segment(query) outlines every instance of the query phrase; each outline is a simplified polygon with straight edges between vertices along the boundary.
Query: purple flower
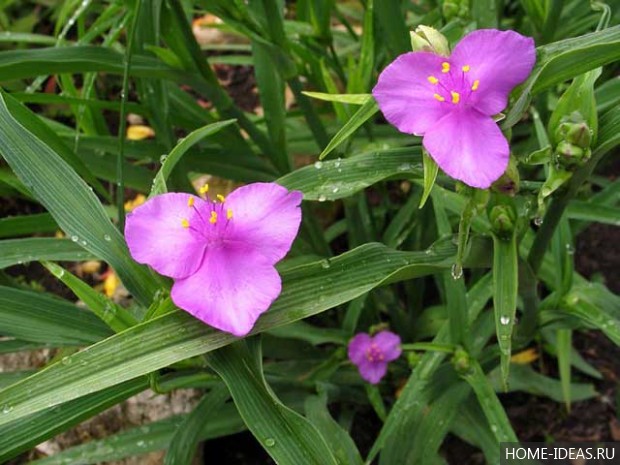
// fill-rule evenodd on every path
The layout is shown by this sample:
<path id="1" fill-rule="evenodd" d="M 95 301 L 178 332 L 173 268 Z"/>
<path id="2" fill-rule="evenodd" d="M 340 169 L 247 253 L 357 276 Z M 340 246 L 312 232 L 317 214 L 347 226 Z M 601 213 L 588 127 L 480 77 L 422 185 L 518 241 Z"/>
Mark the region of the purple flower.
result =
<path id="1" fill-rule="evenodd" d="M 365 333 L 359 333 L 351 339 L 348 345 L 348 357 L 357 367 L 362 378 L 372 384 L 376 384 L 386 375 L 388 362 L 395 360 L 400 356 L 401 352 L 400 345 L 401 341 L 399 336 L 389 331 L 382 331 L 371 337 L 371 336 Z"/>
<path id="2" fill-rule="evenodd" d="M 449 57 L 427 52 L 412 52 L 401 55 L 382 72 L 372 93 L 387 120 L 402 132 L 423 136 L 423 145 L 435 161 L 449 175 L 475 188 L 487 188 L 505 172 L 509 158 L 509 145 L 492 116 L 506 108 L 508 96 L 512 89 L 528 77 L 535 62 L 534 40 L 514 32 L 489 29 L 475 31 L 467 35 L 457 44 Z"/>
<path id="3" fill-rule="evenodd" d="M 134 210 L 127 220 L 124 234 L 131 254 L 136 261 L 149 265 L 159 273 L 175 279 L 170 295 L 175 304 L 211 326 L 238 336 L 244 336 L 251 330 L 260 314 L 264 313 L 281 292 L 281 280 L 274 265 L 287 254 L 298 231 L 301 219 L 300 203 L 303 195 L 297 191 L 290 191 L 274 183 L 255 183 L 238 188 L 226 198 L 220 195 L 213 201 L 185 193 L 170 193 L 156 196 Z M 201 194 L 206 194 L 208 190 L 207 186 L 201 189 Z"/>

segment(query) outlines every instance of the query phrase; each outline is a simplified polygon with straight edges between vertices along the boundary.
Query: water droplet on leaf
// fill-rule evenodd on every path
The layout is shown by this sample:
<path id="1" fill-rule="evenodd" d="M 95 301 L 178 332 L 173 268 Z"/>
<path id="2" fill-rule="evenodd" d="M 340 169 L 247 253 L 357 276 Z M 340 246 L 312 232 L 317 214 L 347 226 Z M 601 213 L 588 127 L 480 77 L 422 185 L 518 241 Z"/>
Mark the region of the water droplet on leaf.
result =
<path id="1" fill-rule="evenodd" d="M 500 323 L 503 325 L 508 325 L 510 322 L 510 317 L 506 316 L 501 316 L 500 319 Z"/>
<path id="2" fill-rule="evenodd" d="M 321 169 L 323 165 L 324 164 L 320 161 L 316 161 L 314 164 L 314 167 L 317 169 Z"/>
<path id="3" fill-rule="evenodd" d="M 267 438 L 265 441 L 265 446 L 269 447 L 273 447 L 274 446 L 276 442 L 275 439 L 271 438 Z"/>

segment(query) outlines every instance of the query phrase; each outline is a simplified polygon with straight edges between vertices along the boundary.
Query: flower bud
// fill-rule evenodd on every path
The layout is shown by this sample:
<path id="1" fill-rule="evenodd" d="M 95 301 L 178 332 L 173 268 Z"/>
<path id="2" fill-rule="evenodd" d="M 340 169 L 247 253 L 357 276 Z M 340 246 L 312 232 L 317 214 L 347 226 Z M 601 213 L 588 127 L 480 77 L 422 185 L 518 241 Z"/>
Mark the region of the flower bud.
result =
<path id="1" fill-rule="evenodd" d="M 519 190 L 520 180 L 519 170 L 518 169 L 516 160 L 511 155 L 508 166 L 504 174 L 496 181 L 492 184 L 491 188 L 493 191 L 513 197 Z"/>
<path id="2" fill-rule="evenodd" d="M 566 141 L 579 147 L 585 149 L 590 147 L 592 140 L 592 132 L 584 120 L 580 122 L 562 122 L 558 128 L 557 135 L 558 139 Z"/>
<path id="3" fill-rule="evenodd" d="M 557 145 L 554 160 L 559 166 L 568 169 L 573 169 L 582 166 L 590 159 L 591 151 L 589 148 L 583 148 L 568 141 L 564 140 Z"/>
<path id="4" fill-rule="evenodd" d="M 460 347 L 456 349 L 451 361 L 453 365 L 456 372 L 461 375 L 466 375 L 470 373 L 472 368 L 471 365 L 471 360 L 469 354 L 463 349 Z"/>
<path id="5" fill-rule="evenodd" d="M 515 229 L 517 217 L 515 210 L 510 205 L 504 204 L 493 206 L 489 214 L 489 218 L 491 222 L 491 226 L 494 233 L 499 237 L 503 239 L 507 239 L 511 237 Z"/>
<path id="6" fill-rule="evenodd" d="M 448 21 L 456 17 L 465 19 L 469 14 L 469 0 L 444 0 L 442 7 L 442 13 L 444 17 Z"/>
<path id="7" fill-rule="evenodd" d="M 435 29 L 431 27 L 420 25 L 415 30 L 410 32 L 412 51 L 428 51 L 439 55 L 448 56 L 450 53 L 448 42 L 444 35 Z"/>

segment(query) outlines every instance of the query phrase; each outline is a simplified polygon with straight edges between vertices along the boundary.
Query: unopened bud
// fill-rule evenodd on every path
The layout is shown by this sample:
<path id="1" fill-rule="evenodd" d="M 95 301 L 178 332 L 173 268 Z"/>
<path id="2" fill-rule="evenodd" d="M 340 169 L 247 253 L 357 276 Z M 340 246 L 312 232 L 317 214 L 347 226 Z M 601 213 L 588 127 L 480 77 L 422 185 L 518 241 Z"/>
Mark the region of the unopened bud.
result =
<path id="1" fill-rule="evenodd" d="M 407 355 L 407 360 L 409 365 L 412 369 L 416 367 L 420 362 L 422 359 L 422 355 L 417 352 L 408 352 Z"/>
<path id="2" fill-rule="evenodd" d="M 435 29 L 431 27 L 420 25 L 415 30 L 410 32 L 412 51 L 426 51 L 447 57 L 450 53 L 448 42 L 444 35 Z"/>
<path id="3" fill-rule="evenodd" d="M 558 128 L 558 139 L 566 141 L 579 147 L 584 149 L 589 148 L 592 141 L 592 131 L 585 122 L 563 122 Z"/>
<path id="4" fill-rule="evenodd" d="M 507 168 L 505 172 L 498 180 L 493 183 L 491 188 L 493 191 L 513 197 L 519 190 L 520 182 L 520 176 L 516 161 L 513 157 L 511 157 Z"/>
<path id="5" fill-rule="evenodd" d="M 469 12 L 469 0 L 445 0 L 442 7 L 442 13 L 444 17 L 448 21 L 456 17 L 464 19 L 468 18 Z"/>
<path id="6" fill-rule="evenodd" d="M 459 347 L 456 349 L 451 361 L 453 365 L 456 372 L 461 375 L 466 375 L 470 373 L 472 368 L 471 365 L 471 360 L 469 354 L 463 349 Z"/>
<path id="7" fill-rule="evenodd" d="M 589 148 L 582 148 L 579 146 L 565 140 L 560 142 L 556 148 L 555 156 L 555 160 L 558 165 L 567 169 L 583 166 L 590 158 L 591 152 Z"/>
<path id="8" fill-rule="evenodd" d="M 507 239 L 511 237 L 514 231 L 517 217 L 515 210 L 511 206 L 504 204 L 493 206 L 489 214 L 489 218 L 491 222 L 491 226 L 495 234 L 502 239 Z"/>

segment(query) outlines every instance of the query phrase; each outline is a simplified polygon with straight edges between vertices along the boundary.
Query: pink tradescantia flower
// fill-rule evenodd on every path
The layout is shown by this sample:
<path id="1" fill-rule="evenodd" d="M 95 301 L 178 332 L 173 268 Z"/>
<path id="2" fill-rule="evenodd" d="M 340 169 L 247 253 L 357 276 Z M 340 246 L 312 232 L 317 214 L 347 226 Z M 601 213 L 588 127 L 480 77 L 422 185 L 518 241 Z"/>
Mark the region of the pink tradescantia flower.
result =
<path id="1" fill-rule="evenodd" d="M 372 384 L 377 384 L 387 372 L 388 363 L 398 358 L 401 353 L 400 345 L 401 341 L 399 336 L 389 331 L 380 331 L 375 336 L 371 336 L 365 333 L 359 333 L 351 339 L 348 345 L 348 357 L 357 367 L 362 378 Z"/>
<path id="2" fill-rule="evenodd" d="M 423 136 L 423 146 L 442 169 L 450 176 L 476 188 L 487 188 L 504 173 L 509 161 L 509 147 L 506 139 L 492 117 L 506 108 L 509 92 L 527 78 L 536 62 L 534 41 L 515 32 L 488 29 L 475 31 L 467 35 L 457 44 L 449 57 L 427 52 L 412 52 L 401 55 L 382 72 L 373 91 L 373 95 L 387 120 L 402 132 Z"/>
<path id="3" fill-rule="evenodd" d="M 175 304 L 209 325 L 237 336 L 244 336 L 251 330 L 260 314 L 264 313 L 281 292 L 281 280 L 274 265 L 287 254 L 298 231 L 301 219 L 301 192 L 288 190 L 274 183 L 255 183 L 238 188 L 227 197 L 217 196 L 218 202 L 184 193 L 170 193 L 156 196 L 137 208 L 128 216 L 125 229 L 125 237 L 132 256 L 138 262 L 149 265 L 159 273 L 175 279 L 170 295 Z M 205 195 L 209 189 L 206 185 L 200 192 Z"/>

